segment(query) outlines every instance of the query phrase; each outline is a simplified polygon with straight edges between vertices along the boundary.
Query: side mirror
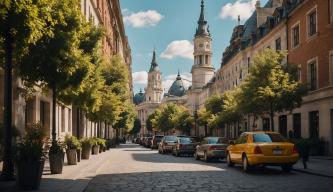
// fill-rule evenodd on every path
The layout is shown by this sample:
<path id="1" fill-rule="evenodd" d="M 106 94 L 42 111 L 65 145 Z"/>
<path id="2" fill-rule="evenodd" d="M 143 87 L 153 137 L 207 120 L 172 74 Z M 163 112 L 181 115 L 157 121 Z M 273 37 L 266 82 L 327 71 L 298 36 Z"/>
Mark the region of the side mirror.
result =
<path id="1" fill-rule="evenodd" d="M 231 145 L 235 145 L 235 141 L 234 140 L 230 140 L 232 141 L 229 141 L 230 146 Z"/>

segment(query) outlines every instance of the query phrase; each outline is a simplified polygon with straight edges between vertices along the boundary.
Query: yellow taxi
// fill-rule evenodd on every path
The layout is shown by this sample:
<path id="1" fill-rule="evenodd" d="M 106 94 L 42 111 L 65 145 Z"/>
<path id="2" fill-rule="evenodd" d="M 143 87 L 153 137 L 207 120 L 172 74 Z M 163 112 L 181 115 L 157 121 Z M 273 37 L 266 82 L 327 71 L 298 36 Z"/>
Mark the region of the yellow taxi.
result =
<path id="1" fill-rule="evenodd" d="M 283 171 L 288 172 L 292 169 L 293 164 L 297 162 L 299 158 L 299 154 L 294 144 L 290 142 L 280 134 L 275 132 L 268 132 L 260 131 L 258 132 L 243 132 L 240 136 L 235 142 L 231 142 L 227 150 L 227 163 L 229 167 L 233 166 L 235 164 L 243 164 L 243 169 L 246 173 L 253 167 L 257 165 L 266 165 L 281 166 Z"/>

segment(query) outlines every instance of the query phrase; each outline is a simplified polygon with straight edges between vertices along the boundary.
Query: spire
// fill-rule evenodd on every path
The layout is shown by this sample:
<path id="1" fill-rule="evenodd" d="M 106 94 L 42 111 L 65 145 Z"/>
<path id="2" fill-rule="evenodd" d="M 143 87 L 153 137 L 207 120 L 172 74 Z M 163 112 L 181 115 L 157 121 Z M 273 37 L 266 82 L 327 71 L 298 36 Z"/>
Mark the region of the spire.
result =
<path id="1" fill-rule="evenodd" d="M 181 80 L 180 72 L 178 68 L 178 74 L 176 79 L 179 80 Z"/>
<path id="2" fill-rule="evenodd" d="M 151 63 L 151 67 L 149 72 L 156 70 L 158 70 L 158 65 L 156 59 L 156 51 L 154 47 L 152 62 Z"/>
<path id="3" fill-rule="evenodd" d="M 201 9 L 200 16 L 198 22 L 198 29 L 197 27 L 195 36 L 210 36 L 210 33 L 208 29 L 207 22 L 205 19 L 204 10 L 204 0 L 201 0 Z"/>

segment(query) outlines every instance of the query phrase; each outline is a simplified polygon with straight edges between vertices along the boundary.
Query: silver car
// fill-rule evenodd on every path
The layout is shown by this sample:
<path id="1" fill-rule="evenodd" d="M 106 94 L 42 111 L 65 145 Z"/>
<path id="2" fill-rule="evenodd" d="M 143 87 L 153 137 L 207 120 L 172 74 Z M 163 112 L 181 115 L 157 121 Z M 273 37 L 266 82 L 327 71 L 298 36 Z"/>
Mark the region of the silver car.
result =
<path id="1" fill-rule="evenodd" d="M 198 160 L 203 157 L 206 162 L 207 162 L 212 159 L 218 159 L 225 158 L 226 156 L 226 150 L 228 146 L 228 140 L 224 138 L 220 137 L 205 137 L 200 144 L 196 146 L 196 150 L 194 154 L 195 159 Z"/>
<path id="2" fill-rule="evenodd" d="M 178 138 L 176 136 L 170 135 L 168 136 L 164 136 L 158 146 L 158 152 L 164 154 L 167 152 L 171 152 L 172 150 L 174 145 L 175 145 Z"/>

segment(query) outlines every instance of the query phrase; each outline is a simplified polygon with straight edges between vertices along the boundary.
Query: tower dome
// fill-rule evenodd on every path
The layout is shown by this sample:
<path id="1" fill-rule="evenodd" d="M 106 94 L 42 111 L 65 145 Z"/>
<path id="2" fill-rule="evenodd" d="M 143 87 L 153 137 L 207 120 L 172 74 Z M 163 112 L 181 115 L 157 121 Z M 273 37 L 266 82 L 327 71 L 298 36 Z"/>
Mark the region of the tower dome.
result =
<path id="1" fill-rule="evenodd" d="M 186 91 L 181 77 L 179 73 L 178 74 L 176 80 L 174 81 L 168 92 L 168 96 L 174 96 L 181 97 L 185 95 L 185 91 Z"/>
<path id="2" fill-rule="evenodd" d="M 136 94 L 135 95 L 133 98 L 133 100 L 134 104 L 138 105 L 144 101 L 144 96 L 145 98 L 144 94 L 140 88 L 140 92 Z"/>

